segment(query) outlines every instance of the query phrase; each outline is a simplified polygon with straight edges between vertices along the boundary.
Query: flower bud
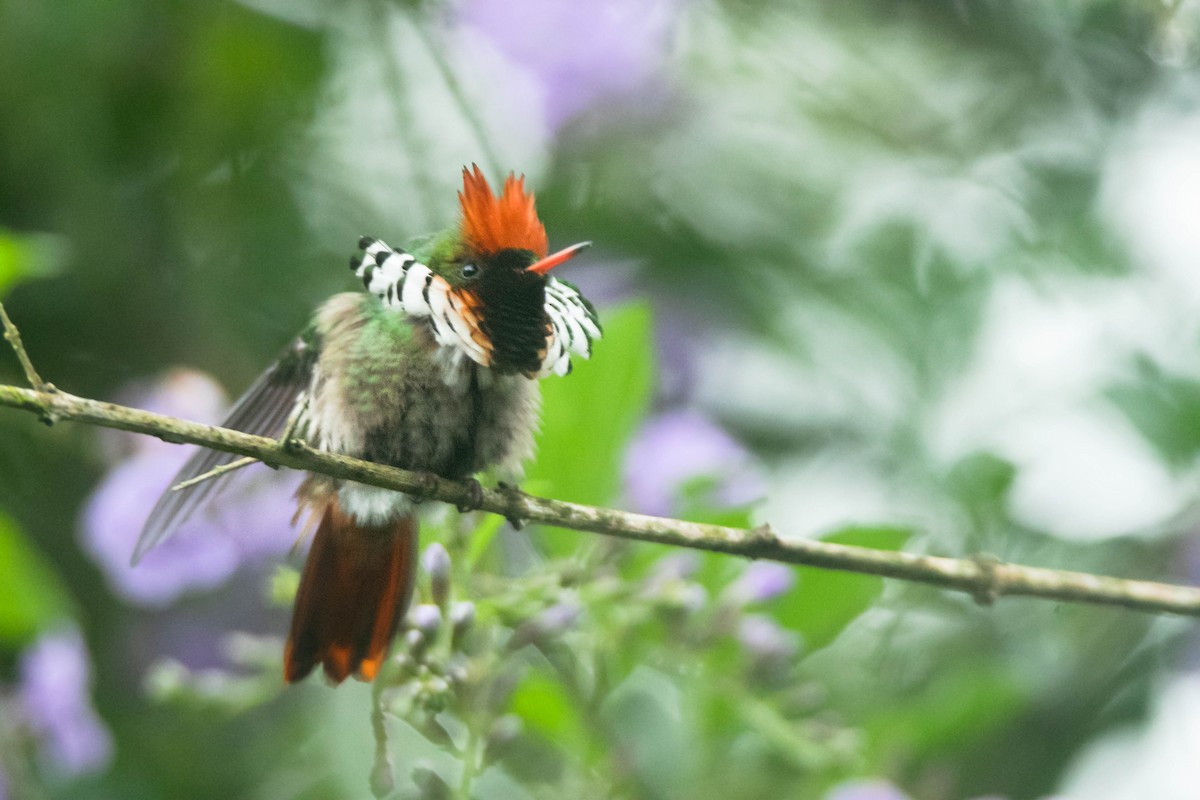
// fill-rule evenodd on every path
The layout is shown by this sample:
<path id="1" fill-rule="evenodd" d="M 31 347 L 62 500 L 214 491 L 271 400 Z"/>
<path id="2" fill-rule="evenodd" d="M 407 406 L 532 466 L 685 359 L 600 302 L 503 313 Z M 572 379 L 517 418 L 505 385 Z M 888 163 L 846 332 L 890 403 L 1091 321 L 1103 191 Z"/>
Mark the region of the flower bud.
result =
<path id="1" fill-rule="evenodd" d="M 685 581 L 694 575 L 700 566 L 700 560 L 696 553 L 689 552 L 670 554 L 661 558 L 656 561 L 646 577 L 644 585 L 646 594 L 650 596 L 656 596 L 669 586 Z"/>
<path id="2" fill-rule="evenodd" d="M 509 649 L 514 651 L 528 644 L 540 644 L 556 638 L 574 626 L 584 609 L 575 602 L 561 602 L 545 609 L 518 627 L 509 642 Z"/>
<path id="3" fill-rule="evenodd" d="M 144 689 L 151 698 L 160 702 L 171 700 L 178 696 L 186 685 L 190 673 L 184 665 L 175 659 L 165 658 L 154 663 L 147 672 L 143 680 Z"/>
<path id="4" fill-rule="evenodd" d="M 523 722 L 519 716 L 512 714 L 506 714 L 495 720 L 487 734 L 484 755 L 484 764 L 490 764 L 502 757 L 511 744 L 520 734 L 523 728 Z"/>
<path id="5" fill-rule="evenodd" d="M 450 684 L 446 679 L 438 675 L 434 675 L 427 678 L 422 684 L 420 690 L 420 702 L 422 707 L 428 711 L 435 713 L 445 710 L 450 700 Z"/>
<path id="6" fill-rule="evenodd" d="M 447 681 L 453 686 L 461 686 L 467 683 L 469 677 L 469 673 L 465 659 L 462 655 L 452 658 L 445 668 L 444 675 Z"/>
<path id="7" fill-rule="evenodd" d="M 747 653 L 756 659 L 781 660 L 789 660 L 795 657 L 799 648 L 794 634 L 781 628 L 773 619 L 763 615 L 747 614 L 741 620 L 737 634 L 737 638 Z"/>
<path id="8" fill-rule="evenodd" d="M 691 613 L 699 611 L 708 603 L 708 594 L 705 588 L 698 584 L 690 582 L 681 582 L 670 587 L 658 598 L 661 605 L 665 608 Z"/>
<path id="9" fill-rule="evenodd" d="M 658 560 L 650 571 L 643 584 L 643 596 L 652 602 L 658 610 L 668 613 L 676 625 L 680 617 L 699 610 L 708 603 L 707 590 L 688 579 L 699 569 L 700 559 L 693 553 L 670 554 Z"/>
<path id="10" fill-rule="evenodd" d="M 430 580 L 432 598 L 437 607 L 445 608 L 450 596 L 451 562 L 449 554 L 441 543 L 435 542 L 426 548 L 422 557 L 422 565 Z"/>
<path id="11" fill-rule="evenodd" d="M 404 635 L 404 649 L 415 659 L 419 659 L 421 655 L 428 645 L 428 640 L 420 630 L 416 628 L 410 628 Z"/>
<path id="12" fill-rule="evenodd" d="M 409 627 L 420 631 L 427 639 L 432 640 L 436 637 L 442 621 L 441 611 L 438 606 L 430 604 L 419 604 L 410 611 L 407 620 Z"/>
<path id="13" fill-rule="evenodd" d="M 826 800 L 908 800 L 908 795 L 891 784 L 881 780 L 860 780 L 856 779 L 839 784 L 831 789 L 826 796 Z"/>
<path id="14" fill-rule="evenodd" d="M 394 665 L 395 670 L 395 674 L 398 680 L 406 679 L 413 674 L 417 666 L 412 656 L 407 651 L 402 651 L 394 654 L 391 659 Z"/>
<path id="15" fill-rule="evenodd" d="M 376 755 L 369 779 L 372 792 L 375 797 L 383 797 L 391 794 L 395 788 L 395 780 L 393 768 L 385 748 L 375 754 Z"/>
<path id="16" fill-rule="evenodd" d="M 450 622 L 452 626 L 452 642 L 457 645 L 474 624 L 476 610 L 474 603 L 467 601 L 459 601 L 452 604 L 449 615 Z"/>
<path id="17" fill-rule="evenodd" d="M 748 614 L 741 619 L 736 636 L 749 658 L 749 673 L 751 678 L 766 686 L 775 687 L 785 684 L 791 666 L 799 652 L 799 643 L 795 634 L 782 628 L 772 619 L 764 615 Z"/>

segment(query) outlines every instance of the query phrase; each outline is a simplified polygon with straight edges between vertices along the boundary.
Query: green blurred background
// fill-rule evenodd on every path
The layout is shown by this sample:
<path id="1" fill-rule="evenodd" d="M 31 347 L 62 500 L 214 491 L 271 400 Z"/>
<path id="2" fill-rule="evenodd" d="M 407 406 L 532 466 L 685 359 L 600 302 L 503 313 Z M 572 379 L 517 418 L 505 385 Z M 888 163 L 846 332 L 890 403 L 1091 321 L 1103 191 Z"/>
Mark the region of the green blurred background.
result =
<path id="1" fill-rule="evenodd" d="M 590 238 L 596 246 L 565 274 L 596 301 L 608 330 L 591 363 L 547 384 L 541 456 L 525 487 L 547 495 L 735 524 L 769 522 L 783 534 L 958 556 L 984 552 L 1021 563 L 1187 583 L 1197 580 L 1196 456 L 1200 446 L 1200 7 L 1194 0 L 769 3 L 752 0 L 540 0 L 42 3 L 0 1 L 0 293 L 43 377 L 78 395 L 135 401 L 174 385 L 176 406 L 219 417 L 216 385 L 236 396 L 331 293 L 355 289 L 344 260 L 364 232 L 396 242 L 453 222 L 462 165 L 478 163 L 493 180 L 524 172 L 555 247 Z M 453 601 L 424 579 L 422 599 L 442 620 L 409 676 L 382 692 L 390 769 L 375 756 L 368 687 L 279 686 L 276 660 L 296 558 L 239 555 L 222 576 L 175 593 L 130 597 L 116 569 L 157 489 L 137 483 L 154 459 L 131 440 L 4 410 L 0 427 L 0 797 L 514 797 L 1085 798 L 1200 797 L 1195 626 L 1182 620 L 1012 598 L 989 609 L 932 588 L 810 570 L 778 572 L 554 531 L 518 534 L 482 516 L 435 515 L 425 530 L 452 559 Z M 72 665 L 40 696 L 30 687 L 33 652 Z M 453 602 L 472 604 L 471 631 L 451 633 Z M 0 354 L 0 381 L 23 383 L 16 359 Z M 289 512 L 249 497 L 265 519 Z"/>

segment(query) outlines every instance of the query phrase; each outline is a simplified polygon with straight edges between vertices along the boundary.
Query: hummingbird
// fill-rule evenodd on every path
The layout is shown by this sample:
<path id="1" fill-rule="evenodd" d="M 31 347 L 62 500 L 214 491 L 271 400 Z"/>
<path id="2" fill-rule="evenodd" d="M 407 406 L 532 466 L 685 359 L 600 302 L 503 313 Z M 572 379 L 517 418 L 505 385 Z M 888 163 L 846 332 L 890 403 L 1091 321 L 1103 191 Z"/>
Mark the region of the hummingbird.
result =
<path id="1" fill-rule="evenodd" d="M 399 249 L 373 237 L 362 237 L 349 265 L 367 291 L 339 293 L 319 307 L 309 325 L 235 403 L 223 426 L 273 438 L 294 436 L 317 448 L 408 470 L 475 482 L 474 475 L 489 468 L 504 483 L 517 484 L 532 453 L 540 406 L 539 379 L 570 373 L 572 356 L 587 358 L 602 331 L 594 308 L 573 286 L 547 274 L 591 244 L 583 242 L 549 254 L 547 234 L 522 177 L 510 173 L 497 196 L 477 166 L 464 170 L 458 224 Z M 297 492 L 297 519 L 305 515 L 315 531 L 299 583 L 284 658 L 284 680 L 298 682 L 319 665 L 334 686 L 352 675 L 368 682 L 376 677 L 413 595 L 418 541 L 418 497 L 308 472 Z M 134 563 L 171 534 L 230 479 L 223 475 L 163 494 L 149 516 L 134 551 Z M 204 475 L 234 459 L 230 454 L 200 449 L 182 468 L 171 485 Z"/>

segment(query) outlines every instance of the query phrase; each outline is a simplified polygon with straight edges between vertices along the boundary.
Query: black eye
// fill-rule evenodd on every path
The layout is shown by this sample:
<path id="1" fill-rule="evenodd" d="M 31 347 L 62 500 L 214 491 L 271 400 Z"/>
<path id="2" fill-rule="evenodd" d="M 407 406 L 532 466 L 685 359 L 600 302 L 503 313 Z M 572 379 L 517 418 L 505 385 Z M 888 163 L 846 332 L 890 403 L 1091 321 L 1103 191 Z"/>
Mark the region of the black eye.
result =
<path id="1" fill-rule="evenodd" d="M 475 264 L 469 263 L 463 265 L 461 269 L 461 274 L 463 278 L 470 279 L 475 277 L 479 274 L 480 268 Z"/>

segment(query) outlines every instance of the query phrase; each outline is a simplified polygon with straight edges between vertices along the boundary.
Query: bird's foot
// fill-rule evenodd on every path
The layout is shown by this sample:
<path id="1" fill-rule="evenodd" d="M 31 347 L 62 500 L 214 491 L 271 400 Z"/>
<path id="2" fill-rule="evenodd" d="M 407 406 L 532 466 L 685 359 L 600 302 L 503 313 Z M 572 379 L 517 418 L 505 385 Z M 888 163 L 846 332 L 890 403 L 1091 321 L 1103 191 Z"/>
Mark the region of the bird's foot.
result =
<path id="1" fill-rule="evenodd" d="M 517 485 L 501 481 L 498 484 L 498 489 L 503 493 L 513 497 L 518 496 L 522 493 Z M 522 530 L 526 522 L 518 516 L 514 515 L 506 515 L 507 520 L 514 530 Z"/>
<path id="2" fill-rule="evenodd" d="M 421 485 L 416 490 L 404 492 L 416 503 L 420 503 L 430 498 L 436 490 L 438 480 L 436 476 L 431 473 L 425 472 L 417 473 Z"/>
<path id="3" fill-rule="evenodd" d="M 482 505 L 483 499 L 483 490 L 481 485 L 477 479 L 473 478 L 468 478 L 463 480 L 469 495 L 467 500 L 455 506 L 460 513 L 465 513 L 476 510 Z"/>

